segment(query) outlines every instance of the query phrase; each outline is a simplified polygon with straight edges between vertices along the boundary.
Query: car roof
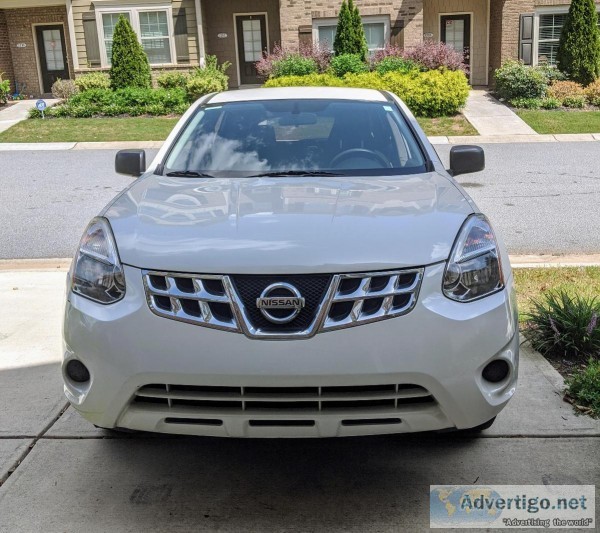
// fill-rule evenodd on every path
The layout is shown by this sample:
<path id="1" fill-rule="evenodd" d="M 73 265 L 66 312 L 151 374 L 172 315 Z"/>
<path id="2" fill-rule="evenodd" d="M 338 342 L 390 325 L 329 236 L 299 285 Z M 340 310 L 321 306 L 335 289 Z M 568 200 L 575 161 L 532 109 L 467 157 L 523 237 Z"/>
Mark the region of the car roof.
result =
<path id="1" fill-rule="evenodd" d="M 383 102 L 387 101 L 386 97 L 382 92 L 372 89 L 333 87 L 282 87 L 278 88 L 260 88 L 233 90 L 218 93 L 209 99 L 209 103 L 220 103 L 267 100 L 302 99 L 318 99 L 355 100 L 379 102 Z"/>

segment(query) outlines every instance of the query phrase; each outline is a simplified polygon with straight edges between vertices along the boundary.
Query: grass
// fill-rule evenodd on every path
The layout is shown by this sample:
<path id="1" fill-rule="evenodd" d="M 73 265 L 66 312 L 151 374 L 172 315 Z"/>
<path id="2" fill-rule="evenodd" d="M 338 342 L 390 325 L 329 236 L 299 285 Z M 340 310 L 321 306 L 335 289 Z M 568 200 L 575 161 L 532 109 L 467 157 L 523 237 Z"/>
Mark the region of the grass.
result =
<path id="1" fill-rule="evenodd" d="M 514 274 L 520 318 L 520 323 L 524 322 L 525 315 L 532 310 L 532 299 L 538 299 L 546 292 L 552 290 L 565 290 L 572 296 L 577 294 L 583 297 L 593 297 L 600 294 L 600 267 L 554 267 L 550 268 L 530 268 L 514 269 Z"/>
<path id="2" fill-rule="evenodd" d="M 435 118 L 418 118 L 417 120 L 428 136 L 453 136 L 478 135 L 477 131 L 467 120 L 461 113 L 454 116 Z"/>
<path id="3" fill-rule="evenodd" d="M 539 134 L 555 134 L 600 133 L 600 111 L 567 111 L 521 110 L 516 113 Z"/>
<path id="4" fill-rule="evenodd" d="M 149 117 L 129 117 L 127 118 L 67 118 L 31 119 L 20 122 L 0 134 L 0 142 L 89 142 L 112 141 L 160 141 L 165 139 L 177 122 L 179 118 Z"/>

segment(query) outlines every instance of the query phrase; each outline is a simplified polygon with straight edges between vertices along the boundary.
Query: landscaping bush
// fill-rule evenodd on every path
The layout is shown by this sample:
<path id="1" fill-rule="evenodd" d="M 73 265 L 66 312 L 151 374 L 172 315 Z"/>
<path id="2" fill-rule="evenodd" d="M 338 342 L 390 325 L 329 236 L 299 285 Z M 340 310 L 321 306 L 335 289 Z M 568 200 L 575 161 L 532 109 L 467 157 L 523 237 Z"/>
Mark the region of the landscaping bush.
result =
<path id="1" fill-rule="evenodd" d="M 548 85 L 556 81 L 561 81 L 566 80 L 566 75 L 557 68 L 553 66 L 546 64 L 542 64 L 534 67 L 543 74 L 546 78 Z"/>
<path id="2" fill-rule="evenodd" d="M 419 66 L 415 62 L 399 57 L 389 55 L 391 56 L 384 57 L 377 62 L 372 63 L 374 70 L 380 74 L 384 74 L 388 72 L 395 72 L 408 73 L 412 71 L 419 70 Z"/>
<path id="3" fill-rule="evenodd" d="M 594 0 L 572 0 L 565 23 L 561 31 L 559 46 L 557 53 L 557 62 L 559 69 L 565 73 L 571 79 L 585 85 L 594 82 L 600 75 L 600 31 L 598 27 L 598 15 Z"/>
<path id="4" fill-rule="evenodd" d="M 75 80 L 75 84 L 80 92 L 84 92 L 88 90 L 95 89 L 109 89 L 111 85 L 110 78 L 108 74 L 104 72 L 91 72 L 78 77 Z"/>
<path id="5" fill-rule="evenodd" d="M 570 81 L 556 81 L 548 88 L 547 93 L 549 97 L 556 98 L 563 104 L 566 98 L 575 97 L 579 96 L 584 97 L 585 93 L 583 86 L 576 82 Z"/>
<path id="6" fill-rule="evenodd" d="M 265 78 L 270 78 L 275 76 L 274 71 L 274 65 L 280 61 L 291 56 L 299 56 L 303 58 L 307 58 L 313 60 L 317 68 L 317 72 L 322 73 L 328 70 L 332 54 L 330 51 L 321 44 L 301 43 L 298 52 L 291 52 L 285 51 L 280 45 L 276 44 L 271 53 L 265 53 L 261 59 L 255 64 L 258 74 Z"/>
<path id="7" fill-rule="evenodd" d="M 115 27 L 113 36 L 110 77 L 112 89 L 119 89 L 127 87 L 151 88 L 151 74 L 148 59 L 131 25 L 127 19 L 121 15 Z"/>
<path id="8" fill-rule="evenodd" d="M 165 89 L 185 88 L 189 77 L 188 73 L 176 72 L 165 72 L 157 76 L 156 81 L 158 86 Z"/>
<path id="9" fill-rule="evenodd" d="M 446 69 L 455 71 L 458 70 L 468 73 L 468 67 L 464 62 L 464 55 L 442 42 L 425 41 L 417 45 L 403 51 L 403 57 L 421 65 L 426 70 Z"/>
<path id="10" fill-rule="evenodd" d="M 91 89 L 87 91 L 77 93 L 64 103 L 46 110 L 46 116 L 55 117 L 62 117 L 85 118 L 100 116 L 116 116 L 127 115 L 132 116 L 147 115 L 161 115 L 182 114 L 189 107 L 185 91 L 181 89 L 148 89 L 129 87 L 113 91 L 109 89 Z M 34 118 L 42 115 L 34 108 L 29 115 Z"/>
<path id="11" fill-rule="evenodd" d="M 301 76 L 316 73 L 318 70 L 317 64 L 314 59 L 308 57 L 304 57 L 299 54 L 288 54 L 280 59 L 273 62 L 271 76 L 275 77 L 290 76 Z"/>
<path id="12" fill-rule="evenodd" d="M 572 96 L 568 96 L 563 99 L 563 106 L 570 108 L 584 108 L 586 103 L 586 97 L 583 95 L 574 95 Z"/>
<path id="13" fill-rule="evenodd" d="M 600 314 L 600 303 L 597 299 L 572 296 L 563 290 L 546 293 L 543 298 L 532 302 L 532 310 L 527 316 L 527 328 L 526 333 L 534 348 L 543 354 L 573 360 L 580 360 L 592 356 L 597 357 L 600 353 L 600 325 L 598 321 Z"/>
<path id="14" fill-rule="evenodd" d="M 425 72 L 414 72 L 407 74 L 396 72 L 389 72 L 383 75 L 376 72 L 369 72 L 354 74 L 350 73 L 341 78 L 332 75 L 322 74 L 315 74 L 308 76 L 293 76 L 271 79 L 266 82 L 265 87 L 300 86 L 336 86 L 370 88 L 380 90 L 388 90 L 398 95 L 406 103 L 413 113 L 419 116 L 436 117 L 456 114 L 465 104 L 469 91 L 469 87 L 466 76 L 462 72 L 434 70 Z"/>
<path id="15" fill-rule="evenodd" d="M 567 395 L 579 410 L 596 417 L 600 417 L 600 361 L 591 359 L 584 368 L 579 369 L 570 377 L 566 381 L 566 391 Z"/>
<path id="16" fill-rule="evenodd" d="M 543 72 L 538 69 L 524 65 L 522 62 L 510 60 L 504 63 L 500 68 L 495 71 L 496 91 L 500 97 L 508 100 L 512 100 L 518 98 L 542 98 L 546 95 L 547 87 L 547 79 Z"/>
<path id="17" fill-rule="evenodd" d="M 344 54 L 356 54 L 365 62 L 368 50 L 362 20 L 358 8 L 354 5 L 353 0 L 343 0 L 338 16 L 337 26 L 333 46 L 334 51 L 336 56 Z"/>
<path id="18" fill-rule="evenodd" d="M 205 66 L 196 68 L 190 76 L 186 84 L 186 90 L 189 100 L 193 101 L 209 93 L 227 90 L 228 86 L 228 77 L 225 73 L 227 69 L 231 66 L 231 62 L 225 62 L 218 66 L 218 61 L 216 56 L 207 55 L 205 59 Z"/>
<path id="19" fill-rule="evenodd" d="M 596 106 L 600 106 L 600 79 L 589 85 L 585 89 L 585 94 L 587 99 L 589 103 Z"/>
<path id="20" fill-rule="evenodd" d="M 68 99 L 78 92 L 78 89 L 74 81 L 69 79 L 63 80 L 59 78 L 53 84 L 51 88 L 51 92 L 54 98 L 66 100 Z"/>
<path id="21" fill-rule="evenodd" d="M 509 104 L 515 108 L 532 109 L 540 109 L 542 106 L 544 100 L 540 98 L 525 98 L 520 97 L 509 100 Z"/>
<path id="22" fill-rule="evenodd" d="M 332 58 L 330 66 L 331 72 L 338 77 L 342 77 L 348 73 L 357 73 L 366 72 L 368 69 L 366 64 L 358 54 L 342 54 L 341 55 L 337 55 Z"/>
<path id="23" fill-rule="evenodd" d="M 548 97 L 541 100 L 541 108 L 544 109 L 549 110 L 558 109 L 561 105 L 561 104 L 560 100 L 550 97 Z"/>
<path id="24" fill-rule="evenodd" d="M 0 73 L 0 103 L 1 105 L 6 104 L 8 100 L 8 96 L 10 95 L 10 81 L 7 79 L 3 79 L 3 73 Z"/>

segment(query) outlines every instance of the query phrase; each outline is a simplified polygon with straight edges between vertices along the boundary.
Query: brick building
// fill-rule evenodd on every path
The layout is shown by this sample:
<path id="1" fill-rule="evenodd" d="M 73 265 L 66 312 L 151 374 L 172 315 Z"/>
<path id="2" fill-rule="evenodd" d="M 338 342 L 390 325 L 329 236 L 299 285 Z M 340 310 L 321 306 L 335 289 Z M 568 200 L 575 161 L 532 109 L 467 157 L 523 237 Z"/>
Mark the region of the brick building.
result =
<path id="1" fill-rule="evenodd" d="M 303 42 L 316 42 L 330 47 L 335 34 L 336 18 L 342 0 L 0 0 L 0 69 L 19 92 L 34 96 L 48 93 L 55 78 L 72 78 L 84 72 L 109 68 L 113 29 L 121 13 L 131 21 L 154 70 L 188 69 L 201 64 L 206 53 L 215 55 L 221 60 L 233 63 L 229 73 L 232 87 L 260 82 L 253 65 L 264 51 L 279 43 L 291 50 Z M 370 51 L 374 51 L 388 43 L 409 47 L 424 40 L 443 41 L 464 52 L 465 60 L 470 66 L 472 85 L 486 85 L 491 82 L 490 72 L 508 58 L 522 58 L 527 64 L 554 63 L 560 34 L 570 0 L 355 0 L 360 10 Z"/>

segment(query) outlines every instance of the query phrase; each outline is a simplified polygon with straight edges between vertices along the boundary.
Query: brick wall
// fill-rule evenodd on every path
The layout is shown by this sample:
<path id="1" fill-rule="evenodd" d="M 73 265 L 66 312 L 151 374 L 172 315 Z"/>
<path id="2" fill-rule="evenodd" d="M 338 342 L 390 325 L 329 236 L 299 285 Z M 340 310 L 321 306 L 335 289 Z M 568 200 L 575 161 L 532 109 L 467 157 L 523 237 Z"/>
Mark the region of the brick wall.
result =
<path id="1" fill-rule="evenodd" d="M 55 23 L 64 25 L 65 43 L 69 69 L 72 77 L 73 72 L 66 9 L 63 5 L 55 7 L 7 9 L 4 12 L 8 28 L 8 37 L 11 49 L 13 65 L 14 80 L 26 84 L 26 95 L 37 96 L 41 94 L 33 26 L 35 24 Z M 25 47 L 17 48 L 17 43 L 25 43 Z"/>
<path id="2" fill-rule="evenodd" d="M 398 45 L 411 46 L 423 40 L 423 0 L 354 0 L 362 16 L 375 15 L 389 15 L 391 22 L 391 42 Z M 284 47 L 291 49 L 298 47 L 298 37 L 299 27 L 312 25 L 313 19 L 337 17 L 341 4 L 341 0 L 283 0 L 281 4 L 280 12 L 281 24 L 281 40 Z"/>
<path id="3" fill-rule="evenodd" d="M 5 14 L 3 10 L 0 10 L 0 74 L 3 74 L 2 79 L 9 79 L 11 82 L 11 90 L 14 90 L 14 77 L 11 52 L 11 48 L 9 43 L 8 32 Z"/>

